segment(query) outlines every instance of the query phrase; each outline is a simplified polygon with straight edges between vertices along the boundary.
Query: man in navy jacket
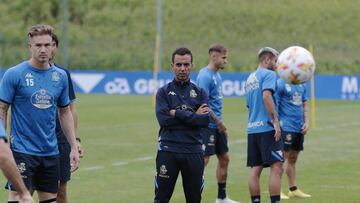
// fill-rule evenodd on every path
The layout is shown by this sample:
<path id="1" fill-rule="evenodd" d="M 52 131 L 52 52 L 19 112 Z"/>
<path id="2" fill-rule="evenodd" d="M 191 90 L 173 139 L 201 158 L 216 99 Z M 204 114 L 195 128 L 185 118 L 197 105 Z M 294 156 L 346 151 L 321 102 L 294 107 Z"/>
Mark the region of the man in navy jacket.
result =
<path id="1" fill-rule="evenodd" d="M 184 191 L 187 203 L 201 203 L 201 194 L 203 187 L 203 177 L 204 165 L 202 143 L 202 139 L 200 133 L 201 128 L 207 127 L 210 121 L 210 110 L 208 106 L 208 98 L 204 90 L 191 83 L 189 78 L 191 70 L 193 66 L 192 62 L 193 60 L 191 51 L 183 47 L 175 50 L 172 55 L 172 68 L 175 74 L 175 78 L 173 81 L 159 89 L 156 96 L 156 116 L 160 126 L 159 136 L 158 151 L 156 161 L 155 194 L 154 203 L 165 203 L 169 202 L 173 192 L 179 172 L 181 172 Z"/>

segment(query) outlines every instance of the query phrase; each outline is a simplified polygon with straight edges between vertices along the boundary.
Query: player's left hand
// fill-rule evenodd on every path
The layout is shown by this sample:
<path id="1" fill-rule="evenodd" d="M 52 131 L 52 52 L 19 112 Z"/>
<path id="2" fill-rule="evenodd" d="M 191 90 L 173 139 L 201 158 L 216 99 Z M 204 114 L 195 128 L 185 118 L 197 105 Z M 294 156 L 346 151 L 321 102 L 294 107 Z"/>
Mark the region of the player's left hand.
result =
<path id="1" fill-rule="evenodd" d="M 308 122 L 305 122 L 302 127 L 302 130 L 301 132 L 304 136 L 306 134 L 309 128 L 309 126 Z"/>
<path id="2" fill-rule="evenodd" d="M 227 135 L 226 130 L 227 130 L 226 127 L 223 122 L 220 122 L 218 125 L 218 130 L 220 134 Z"/>
<path id="3" fill-rule="evenodd" d="M 71 168 L 70 171 L 72 172 L 76 171 L 79 167 L 80 162 L 79 153 L 77 146 L 73 146 L 71 149 L 70 156 L 70 164 Z"/>
<path id="4" fill-rule="evenodd" d="M 210 113 L 211 110 L 210 109 L 208 105 L 207 104 L 203 104 L 197 109 L 196 114 L 201 115 Z"/>

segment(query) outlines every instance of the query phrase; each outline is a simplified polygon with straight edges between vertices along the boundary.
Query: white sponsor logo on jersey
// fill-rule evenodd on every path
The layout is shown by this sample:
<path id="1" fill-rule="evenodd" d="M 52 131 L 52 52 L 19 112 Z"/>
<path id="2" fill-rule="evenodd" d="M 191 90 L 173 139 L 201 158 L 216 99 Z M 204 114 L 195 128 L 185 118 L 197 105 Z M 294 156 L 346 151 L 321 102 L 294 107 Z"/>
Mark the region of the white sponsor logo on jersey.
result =
<path id="1" fill-rule="evenodd" d="M 49 108 L 53 105 L 53 101 L 54 99 L 50 92 L 44 89 L 40 89 L 40 90 L 35 92 L 31 97 L 31 103 L 37 108 L 41 109 L 45 109 Z"/>

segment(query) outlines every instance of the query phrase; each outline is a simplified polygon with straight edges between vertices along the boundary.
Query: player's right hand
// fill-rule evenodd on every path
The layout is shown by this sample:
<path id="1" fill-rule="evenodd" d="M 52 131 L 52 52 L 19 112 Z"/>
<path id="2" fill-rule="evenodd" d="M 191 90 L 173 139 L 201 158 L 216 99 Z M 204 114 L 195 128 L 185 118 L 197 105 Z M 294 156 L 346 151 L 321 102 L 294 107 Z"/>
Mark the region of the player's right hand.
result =
<path id="1" fill-rule="evenodd" d="M 275 131 L 275 136 L 274 134 L 275 141 L 279 141 L 281 137 L 281 131 L 280 124 L 279 120 L 277 120 L 273 122 L 274 127 Z"/>
<path id="2" fill-rule="evenodd" d="M 76 171 L 79 167 L 80 162 L 79 153 L 77 146 L 75 146 L 71 148 L 70 157 L 70 165 L 71 167 L 70 171 L 72 172 Z"/>

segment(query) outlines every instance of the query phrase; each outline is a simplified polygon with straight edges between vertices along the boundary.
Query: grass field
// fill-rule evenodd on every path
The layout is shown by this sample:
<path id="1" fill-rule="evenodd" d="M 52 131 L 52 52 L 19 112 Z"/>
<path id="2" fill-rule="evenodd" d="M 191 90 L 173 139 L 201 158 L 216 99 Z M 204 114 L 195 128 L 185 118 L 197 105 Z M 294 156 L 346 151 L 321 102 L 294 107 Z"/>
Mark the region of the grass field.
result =
<path id="1" fill-rule="evenodd" d="M 153 201 L 155 161 L 158 125 L 155 118 L 151 97 L 128 96 L 90 95 L 79 95 L 77 102 L 79 117 L 79 131 L 85 151 L 85 156 L 81 163 L 81 168 L 73 175 L 72 180 L 69 184 L 70 203 L 149 203 Z M 360 140 L 360 101 L 316 101 L 317 126 L 306 135 L 305 150 L 301 155 L 298 166 L 298 184 L 304 191 L 313 195 L 311 199 L 301 200 L 287 200 L 282 202 L 327 203 L 360 203 Z M 246 155 L 246 139 L 245 128 L 247 120 L 247 113 L 243 99 L 233 98 L 225 98 L 224 103 L 224 120 L 227 125 L 229 134 L 231 159 L 227 186 L 229 196 L 242 202 L 250 202 L 247 184 L 248 168 L 245 167 Z M 216 159 L 212 158 L 205 172 L 206 185 L 203 194 L 203 203 L 210 203 L 215 201 L 217 186 L 215 179 L 215 167 Z M 184 196 L 179 178 L 171 203 L 185 203 Z M 264 170 L 262 178 L 262 202 L 269 202 L 267 190 L 267 180 L 268 170 Z M 6 202 L 7 193 L 4 189 L 0 189 L 0 202 Z M 287 191 L 287 185 L 286 178 L 283 178 L 283 191 Z M 5 183 L 5 179 L 1 175 L 0 184 Z"/>

